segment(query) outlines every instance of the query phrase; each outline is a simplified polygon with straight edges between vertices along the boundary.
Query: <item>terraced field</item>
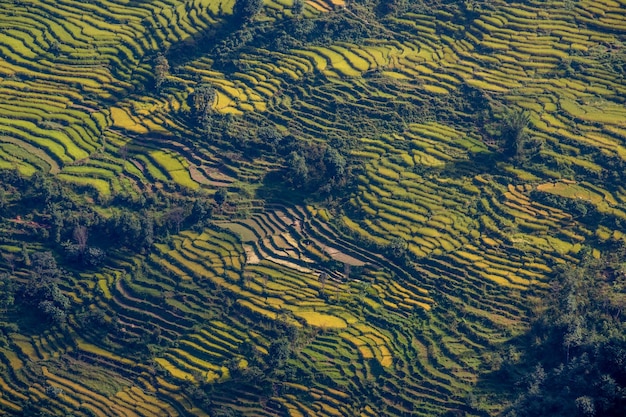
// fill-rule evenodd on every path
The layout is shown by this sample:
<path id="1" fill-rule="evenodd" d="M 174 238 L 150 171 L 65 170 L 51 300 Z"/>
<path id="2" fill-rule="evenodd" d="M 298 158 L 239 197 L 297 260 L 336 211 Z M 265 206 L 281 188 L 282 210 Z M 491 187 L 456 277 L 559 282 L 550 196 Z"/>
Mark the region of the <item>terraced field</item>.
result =
<path id="1" fill-rule="evenodd" d="M 104 218 L 113 216 L 115 201 L 187 196 L 212 209 L 211 219 L 192 225 L 180 220 L 145 249 L 111 247 L 103 264 L 85 269 L 68 261 L 69 274 L 58 286 L 74 305 L 65 325 L 44 325 L 42 331 L 11 327 L 17 311 L 1 306 L 0 413 L 20 416 L 45 410 L 49 415 L 102 416 L 255 415 L 323 416 L 496 415 L 504 404 L 476 401 L 473 392 L 480 376 L 494 366 L 491 353 L 528 328 L 530 300 L 547 291 L 558 266 L 577 262 L 585 251 L 597 257 L 613 243 L 624 242 L 626 149 L 625 68 L 626 0 L 447 2 L 446 6 L 425 1 L 385 14 L 368 2 L 265 0 L 258 15 L 239 22 L 235 0 L 97 1 L 0 1 L 0 168 L 29 176 L 43 172 L 73 189 Z M 52 240 L 53 220 L 36 212 L 1 219 L 0 270 L 18 284 L 28 282 L 28 251 L 53 250 L 60 259 L 64 246 Z M 352 168 L 352 181 L 343 189 L 317 194 L 276 181 L 289 168 L 288 153 L 336 149 Z M 518 132 L 516 149 L 508 149 L 502 133 L 515 115 L 528 119 Z M 204 87 L 212 92 L 201 115 L 195 102 Z M 277 341 L 286 341 L 290 353 L 279 365 Z M 159 55 L 172 63 L 164 75 L 155 74 Z M 2 188 L 0 209 L 10 208 L 11 190 Z"/>

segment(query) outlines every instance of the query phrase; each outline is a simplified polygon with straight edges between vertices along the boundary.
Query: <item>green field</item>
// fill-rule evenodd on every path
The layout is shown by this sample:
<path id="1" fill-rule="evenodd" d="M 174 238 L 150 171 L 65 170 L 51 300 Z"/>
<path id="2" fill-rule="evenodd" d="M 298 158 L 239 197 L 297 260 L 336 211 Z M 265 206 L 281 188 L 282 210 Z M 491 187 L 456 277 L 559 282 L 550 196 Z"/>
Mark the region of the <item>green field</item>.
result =
<path id="1" fill-rule="evenodd" d="M 514 400 L 490 378 L 524 356 L 515 349 L 541 309 L 537 301 L 554 293 L 560 272 L 617 254 L 626 243 L 626 66 L 626 1 L 486 1 L 196 0 L 100 1 L 0 0 L 0 414 L 22 416 L 500 416 Z"/>

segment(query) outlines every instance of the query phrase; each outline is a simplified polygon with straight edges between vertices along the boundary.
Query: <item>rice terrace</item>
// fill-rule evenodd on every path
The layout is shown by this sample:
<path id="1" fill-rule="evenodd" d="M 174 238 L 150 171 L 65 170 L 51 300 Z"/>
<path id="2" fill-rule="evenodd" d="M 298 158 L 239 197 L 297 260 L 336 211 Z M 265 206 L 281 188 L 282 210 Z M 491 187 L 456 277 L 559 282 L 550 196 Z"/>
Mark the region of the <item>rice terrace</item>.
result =
<path id="1" fill-rule="evenodd" d="M 626 0 L 0 0 L 0 416 L 363 416 L 586 416 L 626 416 Z"/>

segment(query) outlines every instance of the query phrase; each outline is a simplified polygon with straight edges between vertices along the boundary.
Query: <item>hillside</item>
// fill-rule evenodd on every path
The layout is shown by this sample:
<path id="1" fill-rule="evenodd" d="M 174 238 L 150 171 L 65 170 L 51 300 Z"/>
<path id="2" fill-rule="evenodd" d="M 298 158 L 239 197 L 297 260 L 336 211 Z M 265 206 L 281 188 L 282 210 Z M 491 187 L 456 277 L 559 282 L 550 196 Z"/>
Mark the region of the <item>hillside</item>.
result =
<path id="1" fill-rule="evenodd" d="M 626 0 L 463 1 L 344 0 L 0 0 L 0 414 L 23 416 L 492 416 L 504 412 L 513 399 L 488 377 L 517 356 L 513 345 L 529 330 L 538 305 L 551 294 L 560 272 L 619 252 L 626 242 Z"/>

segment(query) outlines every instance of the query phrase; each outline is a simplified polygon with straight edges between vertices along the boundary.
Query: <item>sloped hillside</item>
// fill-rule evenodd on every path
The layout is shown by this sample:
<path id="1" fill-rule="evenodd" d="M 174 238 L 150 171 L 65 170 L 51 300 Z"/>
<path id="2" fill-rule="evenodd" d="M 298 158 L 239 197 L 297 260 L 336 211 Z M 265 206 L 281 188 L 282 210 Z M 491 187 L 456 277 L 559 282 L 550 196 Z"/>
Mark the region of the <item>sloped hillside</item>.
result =
<path id="1" fill-rule="evenodd" d="M 482 375 L 498 367 L 494 353 L 528 328 L 532 302 L 547 293 L 559 266 L 577 264 L 585 252 L 597 258 L 624 243 L 626 150 L 626 0 L 484 1 L 197 0 L 97 1 L 0 0 L 0 363 L 0 411 L 8 415 L 95 416 L 370 416 L 497 415 L 505 400 L 478 400 L 474 390 Z"/>

